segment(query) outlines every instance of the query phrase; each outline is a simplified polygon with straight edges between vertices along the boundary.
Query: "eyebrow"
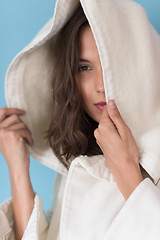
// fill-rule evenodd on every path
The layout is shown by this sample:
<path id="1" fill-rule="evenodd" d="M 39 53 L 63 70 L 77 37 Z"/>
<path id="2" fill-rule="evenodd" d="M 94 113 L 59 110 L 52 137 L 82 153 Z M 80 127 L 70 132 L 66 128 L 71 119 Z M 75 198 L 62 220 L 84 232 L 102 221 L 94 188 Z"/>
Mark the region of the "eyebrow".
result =
<path id="1" fill-rule="evenodd" d="M 80 58 L 79 61 L 82 62 L 86 62 L 90 63 L 90 61 L 89 60 Z"/>

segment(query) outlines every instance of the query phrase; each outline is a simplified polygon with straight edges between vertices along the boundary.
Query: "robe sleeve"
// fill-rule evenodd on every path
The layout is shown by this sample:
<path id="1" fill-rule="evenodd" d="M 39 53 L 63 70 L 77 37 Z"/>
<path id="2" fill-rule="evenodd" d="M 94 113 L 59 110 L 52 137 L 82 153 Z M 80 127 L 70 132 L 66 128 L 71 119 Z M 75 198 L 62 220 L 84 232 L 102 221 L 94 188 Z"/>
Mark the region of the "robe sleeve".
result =
<path id="1" fill-rule="evenodd" d="M 24 233 L 22 240 L 45 240 L 47 239 L 47 235 L 49 223 L 48 222 L 45 214 L 43 210 L 43 207 L 41 198 L 36 193 L 34 200 L 34 207 L 31 215 Z M 0 205 L 0 239 L 7 240 L 15 240 L 14 229 L 14 223 L 13 216 L 12 203 L 11 198 Z"/>
<path id="2" fill-rule="evenodd" d="M 107 231 L 105 236 L 102 240 L 117 240 L 121 239 L 126 240 L 143 240 L 141 239 L 149 240 L 153 240 L 160 239 L 160 189 L 156 186 L 153 183 L 148 177 L 141 182 L 127 200 L 117 216 L 116 217 Z"/>

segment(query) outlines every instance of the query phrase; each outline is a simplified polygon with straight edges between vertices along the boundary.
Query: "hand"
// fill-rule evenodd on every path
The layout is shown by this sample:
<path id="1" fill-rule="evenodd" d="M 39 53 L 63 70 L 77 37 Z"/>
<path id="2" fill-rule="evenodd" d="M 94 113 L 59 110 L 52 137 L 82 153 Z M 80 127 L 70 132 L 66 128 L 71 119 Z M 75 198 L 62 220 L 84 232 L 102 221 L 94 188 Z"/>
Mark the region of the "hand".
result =
<path id="1" fill-rule="evenodd" d="M 30 131 L 20 119 L 18 116 L 23 115 L 25 112 L 22 110 L 17 109 L 13 108 L 9 108 L 5 107 L 5 108 L 0 109 L 0 150 L 2 154 L 4 157 L 9 169 L 9 172 L 12 173 L 16 172 L 17 170 L 22 171 L 25 169 L 29 169 L 30 162 L 29 159 L 29 153 L 27 148 L 25 144 L 25 142 L 32 146 L 33 142 Z"/>
<path id="2" fill-rule="evenodd" d="M 25 143 L 26 143 L 32 146 L 33 142 L 30 131 L 20 119 L 19 116 L 24 114 L 25 112 L 21 110 L 13 108 L 9 108 L 5 107 L 6 108 L 0 109 L 0 150 L 4 157 L 8 166 L 9 171 L 10 175 L 11 188 L 12 198 L 12 205 L 14 217 L 14 225 L 15 235 L 16 239 L 21 239 L 25 230 L 30 217 L 34 207 L 34 194 L 32 186 L 30 179 L 29 170 L 30 161 L 29 157 L 29 153 Z"/>
<path id="3" fill-rule="evenodd" d="M 116 106 L 110 109 L 109 104 L 115 102 L 110 100 L 103 109 L 98 127 L 94 132 L 94 135 L 98 144 L 100 147 L 105 157 L 107 166 L 111 171 L 119 189 L 125 198 L 126 200 L 134 190 L 143 179 L 140 171 L 139 162 L 139 151 L 138 147 L 130 130 L 122 118 Z"/>

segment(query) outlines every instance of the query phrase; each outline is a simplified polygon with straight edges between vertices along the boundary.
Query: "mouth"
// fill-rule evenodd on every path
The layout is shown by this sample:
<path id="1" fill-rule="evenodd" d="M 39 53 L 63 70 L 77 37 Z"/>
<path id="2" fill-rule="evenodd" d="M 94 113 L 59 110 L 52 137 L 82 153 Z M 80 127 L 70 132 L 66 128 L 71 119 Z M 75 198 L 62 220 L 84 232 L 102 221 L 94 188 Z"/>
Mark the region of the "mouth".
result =
<path id="1" fill-rule="evenodd" d="M 98 108 L 101 112 L 106 104 L 106 102 L 100 102 L 95 104 L 94 104 L 97 108 L 97 110 Z"/>

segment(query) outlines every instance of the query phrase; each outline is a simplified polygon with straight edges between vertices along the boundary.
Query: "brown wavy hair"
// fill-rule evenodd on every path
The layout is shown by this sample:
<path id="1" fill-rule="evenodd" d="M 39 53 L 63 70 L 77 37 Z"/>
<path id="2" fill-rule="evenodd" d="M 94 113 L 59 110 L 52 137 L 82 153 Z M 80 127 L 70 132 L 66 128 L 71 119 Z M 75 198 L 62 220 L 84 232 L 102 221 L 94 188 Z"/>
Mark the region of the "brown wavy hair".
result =
<path id="1" fill-rule="evenodd" d="M 52 91 L 53 91 L 52 100 L 53 105 L 52 108 L 52 116 L 51 123 L 47 132 L 46 136 L 53 151 L 57 157 L 65 166 L 68 169 L 72 160 L 76 157 L 80 155 L 84 155 L 91 156 L 95 155 L 102 154 L 102 152 L 95 139 L 94 134 L 94 130 L 98 127 L 98 123 L 95 121 L 84 111 L 82 103 L 82 99 L 77 86 L 75 77 L 78 70 L 79 63 L 80 49 L 80 44 L 79 37 L 80 31 L 84 26 L 89 25 L 88 21 L 82 9 L 81 5 L 79 5 L 75 12 L 61 30 L 58 36 L 57 40 L 56 53 L 55 52 L 56 61 L 54 69 L 54 75 L 51 83 Z"/>

